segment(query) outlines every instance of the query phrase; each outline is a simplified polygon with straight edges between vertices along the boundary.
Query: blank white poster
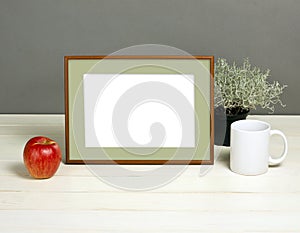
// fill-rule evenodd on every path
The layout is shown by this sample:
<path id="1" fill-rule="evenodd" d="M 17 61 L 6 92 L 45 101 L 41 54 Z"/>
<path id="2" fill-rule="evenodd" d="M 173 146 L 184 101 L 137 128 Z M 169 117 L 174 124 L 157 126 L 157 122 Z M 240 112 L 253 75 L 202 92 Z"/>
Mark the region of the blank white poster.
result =
<path id="1" fill-rule="evenodd" d="M 88 147 L 156 147 L 164 148 L 169 147 L 173 148 L 186 147 L 195 147 L 195 125 L 194 102 L 194 76 L 190 74 L 85 74 L 83 81 L 84 98 L 85 146 Z"/>

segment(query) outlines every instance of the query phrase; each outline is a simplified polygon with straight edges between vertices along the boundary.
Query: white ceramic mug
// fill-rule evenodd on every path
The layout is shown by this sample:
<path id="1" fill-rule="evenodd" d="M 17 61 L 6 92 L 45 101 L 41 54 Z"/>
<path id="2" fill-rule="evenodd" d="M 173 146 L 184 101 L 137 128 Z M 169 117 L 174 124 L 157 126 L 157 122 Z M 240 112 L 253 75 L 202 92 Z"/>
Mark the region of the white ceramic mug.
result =
<path id="1" fill-rule="evenodd" d="M 230 167 L 232 171 L 244 175 L 258 175 L 267 172 L 269 165 L 276 165 L 282 162 L 285 158 L 287 154 L 288 148 L 287 140 L 285 136 L 281 131 L 277 130 L 271 130 L 270 124 L 262 121 L 254 120 L 240 120 L 231 124 L 231 135 L 230 162 Z M 282 154 L 279 158 L 273 158 L 269 153 L 269 147 L 270 137 L 276 134 L 282 137 L 284 144 L 284 150 Z"/>

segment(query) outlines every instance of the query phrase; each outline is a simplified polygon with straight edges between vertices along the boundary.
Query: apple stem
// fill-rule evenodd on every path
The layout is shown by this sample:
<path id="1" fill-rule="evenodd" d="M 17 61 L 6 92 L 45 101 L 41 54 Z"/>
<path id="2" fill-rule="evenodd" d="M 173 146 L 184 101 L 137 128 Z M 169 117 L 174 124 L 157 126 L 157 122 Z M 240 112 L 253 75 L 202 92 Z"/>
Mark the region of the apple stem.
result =
<path id="1" fill-rule="evenodd" d="M 34 145 L 42 144 L 47 145 L 51 145 L 56 143 L 56 142 L 48 138 L 44 138 L 40 140 L 33 144 Z"/>

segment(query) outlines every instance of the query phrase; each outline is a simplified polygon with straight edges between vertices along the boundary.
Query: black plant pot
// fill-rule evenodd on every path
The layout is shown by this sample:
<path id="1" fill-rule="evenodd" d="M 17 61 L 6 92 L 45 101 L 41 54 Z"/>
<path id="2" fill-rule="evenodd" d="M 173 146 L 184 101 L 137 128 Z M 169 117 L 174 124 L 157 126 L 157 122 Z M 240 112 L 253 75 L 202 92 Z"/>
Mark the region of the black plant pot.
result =
<path id="1" fill-rule="evenodd" d="M 230 132 L 231 128 L 230 128 L 232 123 L 238 120 L 241 120 L 246 119 L 249 113 L 249 111 L 245 111 L 236 115 L 225 115 L 225 113 L 221 114 L 219 113 L 221 112 L 216 111 L 214 120 L 215 126 L 215 131 L 214 129 L 215 137 L 215 145 L 228 146 L 230 146 Z"/>

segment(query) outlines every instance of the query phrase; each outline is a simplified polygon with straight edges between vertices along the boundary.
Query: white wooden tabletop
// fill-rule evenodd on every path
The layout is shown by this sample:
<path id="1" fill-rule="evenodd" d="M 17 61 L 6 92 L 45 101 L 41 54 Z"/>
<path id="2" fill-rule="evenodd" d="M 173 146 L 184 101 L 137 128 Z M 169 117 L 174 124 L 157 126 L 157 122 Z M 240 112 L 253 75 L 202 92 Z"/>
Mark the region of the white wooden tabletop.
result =
<path id="1" fill-rule="evenodd" d="M 24 167 L 22 153 L 24 145 L 29 138 L 38 135 L 44 135 L 58 141 L 64 151 L 64 115 L 0 115 L 0 232 L 73 232 L 140 232 L 168 232 L 172 233 L 203 232 L 300 232 L 300 116 L 252 116 L 248 118 L 265 120 L 271 124 L 273 129 L 280 129 L 287 135 L 289 146 L 288 158 L 279 166 L 270 168 L 267 173 L 259 176 L 244 176 L 233 173 L 229 168 L 229 149 L 224 147 L 216 148 L 217 152 L 221 152 L 216 162 L 204 176 L 200 176 L 201 166 L 190 166 L 175 180 L 159 188 L 147 191 L 134 192 L 121 190 L 105 183 L 91 173 L 87 166 L 81 165 L 66 165 L 62 163 L 56 175 L 50 179 L 44 180 L 36 180 L 31 178 Z M 278 154 L 282 148 L 280 139 L 273 137 L 271 145 L 271 153 Z M 146 169 L 150 166 L 140 166 L 136 169 Z"/>

